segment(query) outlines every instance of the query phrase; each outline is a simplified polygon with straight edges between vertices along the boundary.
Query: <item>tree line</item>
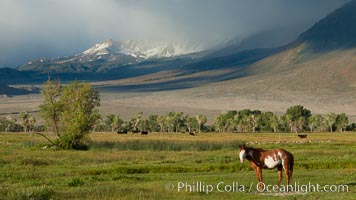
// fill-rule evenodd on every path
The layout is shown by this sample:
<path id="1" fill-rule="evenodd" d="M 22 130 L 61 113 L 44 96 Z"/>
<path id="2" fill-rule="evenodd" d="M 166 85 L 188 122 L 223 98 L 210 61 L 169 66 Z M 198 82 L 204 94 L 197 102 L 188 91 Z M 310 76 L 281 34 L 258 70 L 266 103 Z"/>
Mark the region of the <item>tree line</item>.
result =
<path id="1" fill-rule="evenodd" d="M 202 114 L 194 116 L 184 115 L 184 112 L 170 112 L 165 115 L 150 115 L 146 118 L 142 118 L 143 112 L 138 113 L 136 117 L 128 121 L 121 120 L 120 115 L 108 114 L 104 120 L 104 122 L 97 127 L 97 131 L 109 131 L 113 132 L 122 131 L 131 131 L 140 130 L 156 132 L 195 132 L 200 133 L 201 131 L 208 132 L 293 132 L 297 133 L 304 132 L 332 132 L 337 131 L 341 132 L 348 131 L 355 131 L 356 124 L 349 124 L 348 116 L 344 113 L 337 114 L 331 113 L 324 115 L 317 114 L 312 115 L 311 111 L 300 105 L 289 107 L 284 115 L 279 116 L 271 112 L 263 112 L 259 110 L 254 110 L 246 109 L 238 111 L 230 111 L 222 113 L 216 117 L 215 122 L 211 125 L 207 125 L 207 117 Z"/>
<path id="2" fill-rule="evenodd" d="M 222 113 L 216 117 L 215 121 L 212 125 L 207 125 L 208 120 L 206 116 L 202 114 L 198 114 L 194 116 L 186 115 L 182 112 L 169 112 L 165 115 L 149 115 L 147 118 L 143 117 L 143 112 L 139 112 L 136 116 L 126 121 L 121 118 L 119 114 L 108 114 L 105 116 L 97 115 L 90 130 L 96 132 L 136 132 L 140 131 L 161 132 L 188 132 L 192 133 L 209 132 L 293 132 L 297 133 L 304 132 L 332 132 L 337 131 L 341 132 L 348 131 L 356 131 L 356 123 L 349 124 L 348 116 L 344 113 L 337 114 L 331 113 L 325 115 L 313 114 L 307 109 L 300 105 L 289 107 L 284 115 L 279 116 L 271 112 L 263 112 L 259 110 L 254 110 L 246 109 L 238 111 L 230 111 Z M 9 116 L 4 117 L 0 119 L 0 131 L 5 132 L 20 132 L 49 131 L 58 129 L 53 121 L 50 127 L 46 127 L 43 125 L 36 126 L 36 120 L 34 116 L 27 112 L 21 112 L 17 118 Z M 52 116 L 52 120 L 56 117 Z"/>
<path id="3" fill-rule="evenodd" d="M 207 121 L 207 117 L 202 114 L 198 114 L 194 116 L 184 115 L 184 112 L 169 112 L 165 115 L 150 115 L 144 119 L 143 112 L 139 112 L 136 116 L 130 120 L 125 121 L 117 114 L 109 114 L 104 117 L 103 121 L 99 125 L 95 127 L 95 131 L 127 132 L 149 131 L 152 132 L 173 132 L 175 133 L 180 132 L 199 133 L 203 131 L 210 131 L 208 126 L 206 125 Z"/>
<path id="4" fill-rule="evenodd" d="M 36 126 L 36 119 L 31 113 L 25 112 L 20 113 L 17 118 L 9 116 L 0 118 L 0 131 L 3 132 L 34 132 L 41 135 L 47 139 L 51 144 L 64 149 L 68 149 L 87 148 L 89 140 L 88 133 L 98 131 L 125 132 L 138 132 L 140 131 L 176 133 L 181 132 L 198 133 L 205 132 L 293 132 L 297 133 L 304 132 L 333 132 L 356 131 L 356 123 L 350 124 L 347 116 L 344 112 L 339 114 L 331 113 L 324 115 L 314 114 L 308 109 L 299 104 L 288 108 L 283 115 L 277 115 L 272 112 L 263 112 L 259 110 L 254 110 L 246 109 L 238 111 L 234 110 L 225 112 L 218 115 L 213 123 L 209 124 L 206 116 L 202 114 L 198 114 L 193 116 L 186 115 L 182 112 L 169 112 L 164 115 L 151 115 L 144 117 L 143 112 L 140 112 L 134 117 L 129 120 L 123 120 L 119 114 L 109 114 L 105 116 L 101 116 L 98 110 L 100 103 L 100 97 L 99 92 L 95 90 L 87 83 L 73 82 L 66 86 L 62 86 L 60 81 L 56 81 L 48 80 L 44 85 L 41 92 L 44 100 L 40 107 L 40 115 L 44 120 L 45 124 Z M 42 132 L 48 132 L 53 133 L 57 138 L 53 141 L 45 136 Z"/>
<path id="5" fill-rule="evenodd" d="M 300 105 L 289 107 L 285 114 L 279 116 L 271 112 L 263 112 L 259 110 L 254 110 L 246 109 L 238 111 L 229 111 L 219 114 L 216 118 L 213 124 L 207 125 L 208 120 L 206 116 L 202 114 L 198 114 L 193 116 L 186 115 L 182 112 L 169 112 L 164 115 L 150 115 L 147 117 L 143 117 L 144 112 L 139 112 L 136 116 L 126 121 L 118 114 L 109 114 L 102 116 L 97 113 L 93 124 L 89 127 L 90 131 L 99 132 L 136 132 L 140 131 L 161 132 L 188 132 L 192 133 L 211 132 L 293 132 L 297 133 L 304 132 L 332 132 L 337 131 L 341 132 L 348 131 L 356 131 L 356 123 L 350 124 L 347 115 L 344 113 L 337 114 L 331 113 L 325 115 L 317 114 L 312 114 L 311 111 Z M 31 113 L 25 112 L 21 112 L 16 118 L 9 115 L 0 119 L 0 131 L 5 132 L 15 132 L 52 131 L 57 129 L 54 120 L 50 126 L 40 125 L 36 126 L 36 119 Z M 56 118 L 52 116 L 52 120 Z"/>
<path id="6" fill-rule="evenodd" d="M 31 114 L 27 112 L 20 112 L 17 117 L 14 117 L 10 115 L 8 115 L 2 118 L 0 118 L 0 132 L 30 132 L 30 133 L 35 130 L 38 130 L 39 126 L 36 126 L 36 118 Z M 42 129 L 44 128 L 43 126 Z"/>
<path id="7" fill-rule="evenodd" d="M 229 111 L 218 116 L 215 121 L 215 131 L 220 132 L 293 132 L 297 133 L 304 132 L 331 132 L 338 131 L 342 132 L 355 130 L 355 124 L 349 124 L 348 116 L 344 113 L 337 114 L 331 113 L 325 115 L 317 114 L 313 115 L 311 111 L 301 105 L 296 105 L 287 109 L 286 113 L 279 116 L 271 112 L 263 112 L 259 110 L 254 110 L 246 109 L 239 111 Z"/>

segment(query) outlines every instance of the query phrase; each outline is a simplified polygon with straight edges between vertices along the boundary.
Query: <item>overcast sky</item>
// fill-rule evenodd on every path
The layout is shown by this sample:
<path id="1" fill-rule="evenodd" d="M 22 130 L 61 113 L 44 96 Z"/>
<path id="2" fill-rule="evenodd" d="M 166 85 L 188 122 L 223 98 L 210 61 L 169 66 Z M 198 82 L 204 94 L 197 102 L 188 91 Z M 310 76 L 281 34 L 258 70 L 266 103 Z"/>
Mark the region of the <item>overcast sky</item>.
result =
<path id="1" fill-rule="evenodd" d="M 332 11 L 342 5 L 347 0 L 30 0 L 0 0 L 0 67 L 15 67 L 31 60 L 41 57 L 51 57 L 69 55 L 80 52 L 95 44 L 109 39 L 118 40 L 133 40 L 187 42 L 195 42 L 207 48 L 237 36 L 247 36 L 256 32 L 274 29 L 293 30 L 284 32 L 288 34 L 294 33 L 293 37 L 299 34 Z"/>

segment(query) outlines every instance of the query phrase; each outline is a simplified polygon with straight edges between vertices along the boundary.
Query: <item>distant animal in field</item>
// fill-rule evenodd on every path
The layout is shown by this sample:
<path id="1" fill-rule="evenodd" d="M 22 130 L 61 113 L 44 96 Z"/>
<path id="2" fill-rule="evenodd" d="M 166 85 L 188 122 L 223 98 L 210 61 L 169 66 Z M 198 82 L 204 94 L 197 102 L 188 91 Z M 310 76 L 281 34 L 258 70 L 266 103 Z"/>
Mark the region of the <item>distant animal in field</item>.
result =
<path id="1" fill-rule="evenodd" d="M 119 131 L 121 130 L 117 131 L 117 134 L 126 134 L 129 133 L 125 130 L 126 131 Z"/>
<path id="2" fill-rule="evenodd" d="M 298 134 L 298 137 L 301 138 L 307 138 L 307 134 Z"/>
<path id="3" fill-rule="evenodd" d="M 189 131 L 189 135 L 195 136 L 197 134 L 193 131 L 191 131 L 190 133 Z"/>
<path id="4" fill-rule="evenodd" d="M 251 166 L 254 170 L 257 176 L 258 180 L 258 185 L 261 190 L 263 186 L 262 169 L 272 169 L 277 168 L 278 172 L 278 185 L 279 187 L 282 179 L 282 170 L 286 171 L 285 172 L 287 185 L 289 185 L 293 173 L 294 157 L 291 153 L 283 149 L 264 150 L 259 148 L 246 147 L 245 145 L 239 145 L 240 150 L 239 154 L 240 162 L 243 163 L 244 159 L 248 160 Z"/>
<path id="5" fill-rule="evenodd" d="M 147 131 L 141 131 L 141 135 L 148 135 L 149 132 Z"/>

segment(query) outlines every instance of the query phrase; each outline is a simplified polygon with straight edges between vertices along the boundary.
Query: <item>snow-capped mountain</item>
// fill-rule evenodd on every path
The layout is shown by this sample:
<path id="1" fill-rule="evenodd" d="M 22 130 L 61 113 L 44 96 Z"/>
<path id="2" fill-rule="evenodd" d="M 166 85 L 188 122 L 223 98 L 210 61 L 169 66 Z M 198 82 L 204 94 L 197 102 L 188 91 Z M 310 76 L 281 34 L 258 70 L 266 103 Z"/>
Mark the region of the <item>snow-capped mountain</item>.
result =
<path id="1" fill-rule="evenodd" d="M 19 67 L 20 70 L 27 71 L 33 71 L 43 73 L 48 73 L 49 71 L 59 73 L 71 73 L 75 72 L 79 73 L 86 72 L 97 72 L 106 71 L 123 66 L 129 66 L 137 64 L 147 60 L 153 61 L 153 60 L 157 61 L 163 59 L 172 58 L 200 51 L 199 47 L 190 44 L 170 43 L 164 43 L 154 44 L 149 42 L 128 40 L 126 41 L 118 41 L 108 40 L 104 42 L 96 44 L 84 51 L 75 55 L 63 57 L 49 58 L 40 58 Z"/>
<path id="2" fill-rule="evenodd" d="M 189 46 L 184 44 L 174 43 L 165 43 L 157 44 L 153 45 L 146 42 L 141 42 L 129 40 L 125 41 L 120 41 L 116 42 L 111 40 L 109 40 L 102 43 L 96 44 L 82 53 L 81 55 L 86 56 L 99 56 L 117 54 L 122 54 L 134 57 L 138 59 L 137 61 L 154 58 L 164 58 L 178 56 L 182 55 L 197 52 L 201 50 L 195 46 Z"/>

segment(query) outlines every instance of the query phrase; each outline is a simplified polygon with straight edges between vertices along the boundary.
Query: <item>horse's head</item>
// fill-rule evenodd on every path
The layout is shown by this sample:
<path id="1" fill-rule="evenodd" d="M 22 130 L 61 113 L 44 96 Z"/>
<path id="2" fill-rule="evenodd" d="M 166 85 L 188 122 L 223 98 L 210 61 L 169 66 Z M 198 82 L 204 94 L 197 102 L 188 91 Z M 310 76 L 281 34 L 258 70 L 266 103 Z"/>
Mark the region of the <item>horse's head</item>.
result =
<path id="1" fill-rule="evenodd" d="M 240 152 L 239 153 L 240 163 L 244 163 L 243 162 L 246 156 L 246 148 L 245 150 L 246 147 L 244 143 L 243 145 L 239 145 Z"/>

